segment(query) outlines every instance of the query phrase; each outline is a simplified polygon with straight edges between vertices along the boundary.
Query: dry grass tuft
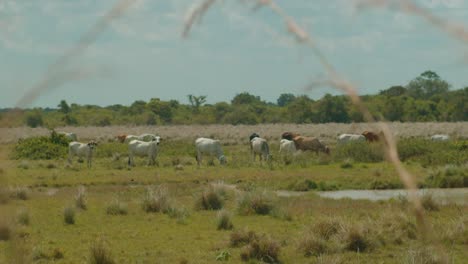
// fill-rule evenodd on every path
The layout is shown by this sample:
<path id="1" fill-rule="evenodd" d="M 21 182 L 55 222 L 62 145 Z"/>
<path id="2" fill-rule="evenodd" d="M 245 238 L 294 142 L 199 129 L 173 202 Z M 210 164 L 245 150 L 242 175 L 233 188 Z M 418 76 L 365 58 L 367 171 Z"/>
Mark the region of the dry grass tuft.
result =
<path id="1" fill-rule="evenodd" d="M 203 191 L 201 195 L 196 202 L 196 208 L 202 210 L 218 210 L 223 208 L 224 204 L 224 198 L 226 195 L 224 189 L 215 187 L 214 186 L 210 186 Z"/>
<path id="2" fill-rule="evenodd" d="M 78 186 L 78 191 L 76 195 L 75 196 L 75 203 L 76 207 L 80 209 L 85 210 L 87 209 L 87 204 L 86 189 L 84 186 L 80 186 L 79 188 Z"/>
<path id="3" fill-rule="evenodd" d="M 313 225 L 312 230 L 315 234 L 316 234 L 321 238 L 326 240 L 330 239 L 333 235 L 337 234 L 342 228 L 343 224 L 339 221 L 332 219 L 326 219 L 328 220 L 324 220 L 320 221 Z"/>
<path id="4" fill-rule="evenodd" d="M 127 215 L 128 213 L 128 209 L 127 205 L 121 202 L 117 199 L 115 199 L 110 203 L 108 204 L 106 209 L 106 213 L 110 215 Z"/>
<path id="5" fill-rule="evenodd" d="M 428 211 L 439 211 L 439 206 L 434 199 L 431 194 L 426 194 L 422 196 L 421 200 L 423 208 Z"/>
<path id="6" fill-rule="evenodd" d="M 257 234 L 253 231 L 245 229 L 241 229 L 243 230 L 237 230 L 231 233 L 230 238 L 230 246 L 233 247 L 237 247 L 248 244 L 252 241 L 258 238 Z"/>
<path id="7" fill-rule="evenodd" d="M 165 213 L 169 211 L 172 207 L 169 195 L 167 188 L 160 186 L 155 189 L 147 188 L 142 203 L 143 210 L 146 212 L 160 212 Z"/>
<path id="8" fill-rule="evenodd" d="M 12 188 L 9 193 L 10 193 L 10 198 L 14 199 L 23 200 L 27 200 L 29 197 L 28 193 L 28 189 L 24 187 L 15 187 L 17 188 Z"/>
<path id="9" fill-rule="evenodd" d="M 246 246 L 245 246 L 241 252 L 241 259 L 245 261 L 252 259 L 256 259 L 263 262 L 268 263 L 279 263 L 279 259 L 278 259 L 281 247 L 277 241 L 273 240 L 270 236 L 262 235 L 253 240 Z"/>
<path id="10" fill-rule="evenodd" d="M 10 239 L 12 235 L 12 230 L 10 224 L 4 221 L 0 221 L 0 241 L 6 241 L 10 240 Z"/>
<path id="11" fill-rule="evenodd" d="M 17 222 L 21 224 L 22 225 L 29 225 L 30 221 L 30 218 L 29 213 L 27 209 L 22 209 L 22 210 L 18 212 L 17 217 Z"/>
<path id="12" fill-rule="evenodd" d="M 245 192 L 241 194 L 238 200 L 238 210 L 240 214 L 245 215 L 254 214 L 265 215 L 270 214 L 275 207 L 274 204 L 273 196 L 264 191 L 265 192 L 258 192 L 255 191 L 251 192 Z"/>
<path id="13" fill-rule="evenodd" d="M 315 235 L 311 232 L 306 232 L 301 239 L 298 246 L 298 250 L 303 253 L 305 257 L 314 256 L 318 256 L 326 253 L 330 250 L 325 239 L 319 236 Z"/>
<path id="14" fill-rule="evenodd" d="M 222 210 L 218 212 L 217 217 L 217 229 L 220 230 L 229 230 L 233 229 L 234 226 L 232 222 L 232 217 L 231 213 L 225 210 Z"/>
<path id="15" fill-rule="evenodd" d="M 370 249 L 370 242 L 363 229 L 359 227 L 355 226 L 350 226 L 344 230 L 342 240 L 343 238 L 344 248 L 351 251 L 359 252 L 363 252 Z"/>
<path id="16" fill-rule="evenodd" d="M 116 263 L 112 257 L 112 256 L 108 248 L 105 244 L 105 243 L 101 238 L 94 243 L 93 244 L 90 249 L 90 258 L 89 263 L 92 264 L 114 264 Z"/>
<path id="17" fill-rule="evenodd" d="M 66 207 L 63 212 L 64 218 L 64 222 L 67 224 L 74 224 L 75 222 L 75 209 L 72 207 Z"/>

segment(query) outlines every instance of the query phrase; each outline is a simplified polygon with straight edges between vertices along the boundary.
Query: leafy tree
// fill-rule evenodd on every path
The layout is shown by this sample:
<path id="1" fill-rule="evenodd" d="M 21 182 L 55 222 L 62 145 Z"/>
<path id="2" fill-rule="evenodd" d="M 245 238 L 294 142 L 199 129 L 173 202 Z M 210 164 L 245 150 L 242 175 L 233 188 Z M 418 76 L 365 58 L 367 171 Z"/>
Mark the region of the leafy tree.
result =
<path id="1" fill-rule="evenodd" d="M 350 121 L 349 116 L 347 112 L 345 102 L 342 96 L 338 97 L 338 96 L 333 97 L 332 95 L 326 94 L 318 103 L 318 108 L 319 120 L 321 123 L 332 122 L 338 122 L 345 123 Z"/>
<path id="2" fill-rule="evenodd" d="M 41 112 L 39 109 L 38 109 L 31 112 L 26 115 L 26 125 L 33 128 L 41 126 L 43 126 L 43 120 Z"/>
<path id="3" fill-rule="evenodd" d="M 138 100 L 131 104 L 131 105 L 129 109 L 130 114 L 134 115 L 138 114 L 142 114 L 145 111 L 146 107 L 146 102 L 141 100 Z"/>
<path id="4" fill-rule="evenodd" d="M 301 123 L 308 123 L 312 122 L 314 118 L 314 114 L 312 110 L 313 104 L 313 100 L 311 100 L 308 96 L 304 95 L 298 97 L 293 101 L 287 105 L 287 112 L 289 117 L 288 122 Z"/>
<path id="5" fill-rule="evenodd" d="M 173 115 L 172 108 L 169 102 L 163 101 L 162 101 L 158 98 L 152 98 L 148 103 L 147 105 L 148 109 L 158 116 L 166 123 L 170 123 L 172 120 Z"/>
<path id="6" fill-rule="evenodd" d="M 282 93 L 277 100 L 277 105 L 281 107 L 285 106 L 294 101 L 296 98 L 293 94 L 289 93 Z"/>
<path id="7" fill-rule="evenodd" d="M 411 81 L 407 86 L 407 90 L 409 95 L 417 99 L 430 99 L 432 96 L 448 92 L 450 86 L 449 83 L 441 79 L 435 72 L 431 71 L 425 71 L 418 77 Z"/>
<path id="8" fill-rule="evenodd" d="M 405 87 L 401 86 L 393 86 L 385 90 L 380 91 L 379 95 L 394 96 L 399 96 L 404 95 L 407 91 L 407 89 Z"/>
<path id="9" fill-rule="evenodd" d="M 206 96 L 195 96 L 189 93 L 188 98 L 191 105 L 194 110 L 194 112 L 198 113 L 199 111 L 200 106 L 204 104 L 206 101 Z"/>
<path id="10" fill-rule="evenodd" d="M 249 104 L 247 105 L 262 104 L 262 102 L 259 96 L 254 96 L 247 92 L 243 92 L 243 93 L 238 94 L 232 99 L 231 103 L 234 105 Z"/>
<path id="11" fill-rule="evenodd" d="M 64 114 L 68 114 L 71 110 L 70 106 L 69 106 L 65 100 L 61 100 L 58 106 L 59 108 L 59 112 L 63 113 Z"/>

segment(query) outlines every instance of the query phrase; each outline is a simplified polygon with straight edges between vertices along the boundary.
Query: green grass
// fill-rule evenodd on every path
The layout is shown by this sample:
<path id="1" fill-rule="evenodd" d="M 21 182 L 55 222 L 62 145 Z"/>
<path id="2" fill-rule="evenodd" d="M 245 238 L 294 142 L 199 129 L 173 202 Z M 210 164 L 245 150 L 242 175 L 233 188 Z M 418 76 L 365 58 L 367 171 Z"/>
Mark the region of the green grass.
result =
<path id="1" fill-rule="evenodd" d="M 229 263 L 242 263 L 242 257 L 255 261 L 272 259 L 285 263 L 332 263 L 339 260 L 351 263 L 400 263 L 403 258 L 420 257 L 423 253 L 414 253 L 414 249 L 421 248 L 427 241 L 421 241 L 411 207 L 406 203 L 395 201 L 380 202 L 324 199 L 314 194 L 314 190 L 347 189 L 380 189 L 401 187 L 401 183 L 393 167 L 385 162 L 364 162 L 354 158 L 351 166 L 341 167 L 345 160 L 338 160 L 332 155 L 326 163 L 323 155 L 307 154 L 300 160 L 287 165 L 279 161 L 273 161 L 271 166 L 251 162 L 248 146 L 240 145 L 223 146 L 229 162 L 227 166 L 197 166 L 191 153 L 193 146 L 184 141 L 167 142 L 161 146 L 160 167 L 145 167 L 140 159 L 135 168 L 126 168 L 126 146 L 113 143 L 104 143 L 91 169 L 78 162 L 67 168 L 65 159 L 28 161 L 28 169 L 17 168 L 21 160 L 1 159 L 0 166 L 6 200 L 0 204 L 0 226 L 8 227 L 8 239 L 0 241 L 0 252 L 23 252 L 21 256 L 36 256 L 39 263 L 52 260 L 56 263 L 91 263 L 92 256 L 104 256 L 112 263 L 132 263 L 137 260 L 143 263 L 216 263 L 216 258 L 229 259 Z M 426 220 L 432 234 L 442 234 L 427 238 L 447 251 L 442 250 L 457 264 L 468 258 L 465 248 L 468 223 L 464 214 L 468 206 L 437 204 L 438 209 L 426 212 Z M 222 199 L 222 209 L 231 212 L 228 217 L 215 210 L 197 210 L 194 206 L 203 193 L 214 189 Z M 404 164 L 416 177 L 419 184 L 424 185 L 430 175 L 434 168 L 424 168 L 416 159 L 408 158 L 411 162 Z M 272 191 L 285 189 L 310 192 L 298 197 L 276 197 Z M 118 201 L 118 205 L 124 205 L 125 216 L 108 214 L 111 201 Z M 71 208 L 74 212 L 74 224 L 66 224 L 64 220 L 64 208 Z M 27 190 L 26 201 L 9 192 L 14 188 Z M 7 157 L 13 145 L 4 145 L 0 150 L 0 157 Z M 0 263 L 9 263 L 9 255 L 0 253 Z M 461 173 L 443 170 L 440 175 L 450 177 Z M 18 216 L 18 208 L 22 208 L 27 215 Z M 114 206 L 111 211 L 121 213 L 120 206 Z M 24 218 L 8 220 L 7 215 Z M 183 170 L 174 169 L 179 164 L 184 166 Z M 87 210 L 73 210 L 76 206 Z M 228 230 L 217 230 L 219 225 Z M 117 160 L 115 153 L 121 153 Z"/>

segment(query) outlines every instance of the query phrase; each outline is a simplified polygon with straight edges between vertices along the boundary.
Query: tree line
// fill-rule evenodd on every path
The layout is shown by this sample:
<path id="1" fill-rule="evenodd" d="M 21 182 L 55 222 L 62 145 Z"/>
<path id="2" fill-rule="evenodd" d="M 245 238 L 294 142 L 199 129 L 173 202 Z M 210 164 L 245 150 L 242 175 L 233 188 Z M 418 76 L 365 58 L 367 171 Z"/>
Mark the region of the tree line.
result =
<path id="1" fill-rule="evenodd" d="M 176 100 L 163 101 L 158 98 L 153 98 L 148 101 L 138 100 L 127 106 L 117 104 L 104 107 L 93 105 L 68 104 L 65 100 L 61 101 L 56 108 L 40 108 L 16 110 L 8 109 L 0 109 L 0 121 L 5 126 L 17 126 L 26 125 L 32 127 L 44 126 L 46 127 L 71 126 L 149 125 L 178 124 L 234 124 L 285 123 L 319 123 L 336 122 L 340 123 L 361 122 L 365 121 L 362 115 L 347 96 L 327 94 L 320 99 L 316 100 L 310 98 L 306 95 L 296 95 L 289 93 L 284 93 L 279 96 L 276 102 L 266 102 L 258 96 L 245 92 L 237 94 L 230 102 L 220 102 L 213 104 L 206 104 L 206 96 L 187 95 L 188 103 L 184 104 Z M 434 71 L 426 71 L 403 86 L 394 86 L 381 90 L 378 94 L 361 96 L 362 100 L 377 120 L 409 122 L 442 121 L 468 121 L 468 87 L 452 91 L 448 82 L 442 79 Z M 16 118 L 9 118 L 14 114 Z"/>

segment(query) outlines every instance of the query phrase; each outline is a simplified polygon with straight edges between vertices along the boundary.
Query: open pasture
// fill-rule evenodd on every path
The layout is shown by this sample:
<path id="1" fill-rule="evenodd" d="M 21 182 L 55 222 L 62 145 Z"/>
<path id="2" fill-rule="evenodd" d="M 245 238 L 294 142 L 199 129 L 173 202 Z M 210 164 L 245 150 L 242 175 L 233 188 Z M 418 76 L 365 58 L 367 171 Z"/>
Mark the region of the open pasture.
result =
<path id="1" fill-rule="evenodd" d="M 468 257 L 467 205 L 440 204 L 429 197 L 424 197 L 428 231 L 418 229 L 410 203 L 404 198 L 378 202 L 345 199 L 335 200 L 320 198 L 314 191 L 345 189 L 393 189 L 403 187 L 392 165 L 386 163 L 379 144 L 358 143 L 342 146 L 335 145 L 335 134 L 343 132 L 355 133 L 371 128 L 364 124 L 331 126 L 311 126 L 281 125 L 247 126 L 215 126 L 171 127 L 125 128 L 67 128 L 62 130 L 75 132 L 81 141 L 101 138 L 90 169 L 76 159 L 69 166 L 65 156 L 49 160 L 13 159 L 16 136 L 5 136 L 0 149 L 0 176 L 2 180 L 0 199 L 0 253 L 0 263 L 196 263 L 241 262 L 262 263 L 463 263 Z M 394 133 L 399 136 L 400 156 L 421 187 L 466 187 L 468 176 L 466 172 L 467 153 L 465 139 L 467 123 L 454 123 L 438 127 L 434 124 L 416 131 L 402 129 Z M 136 167 L 127 167 L 127 145 L 110 141 L 112 135 L 121 133 L 138 134 L 139 130 L 162 135 L 156 166 L 146 166 L 146 158 L 136 158 Z M 284 131 L 296 131 L 305 135 L 323 136 L 332 149 L 331 155 L 304 153 L 291 160 L 282 160 L 277 154 L 280 134 Z M 212 164 L 207 158 L 200 168 L 196 164 L 193 139 L 198 136 L 209 136 L 221 139 L 228 164 L 221 167 L 216 159 Z M 252 162 L 247 136 L 254 131 L 268 139 L 273 157 L 272 163 Z M 426 139 L 433 132 L 450 134 L 454 140 L 447 142 L 432 142 Z M 275 195 L 278 190 L 301 191 L 304 195 L 287 197 Z M 99 256 L 115 262 L 93 262 Z M 43 131 L 34 129 L 30 135 L 40 135 Z"/>

